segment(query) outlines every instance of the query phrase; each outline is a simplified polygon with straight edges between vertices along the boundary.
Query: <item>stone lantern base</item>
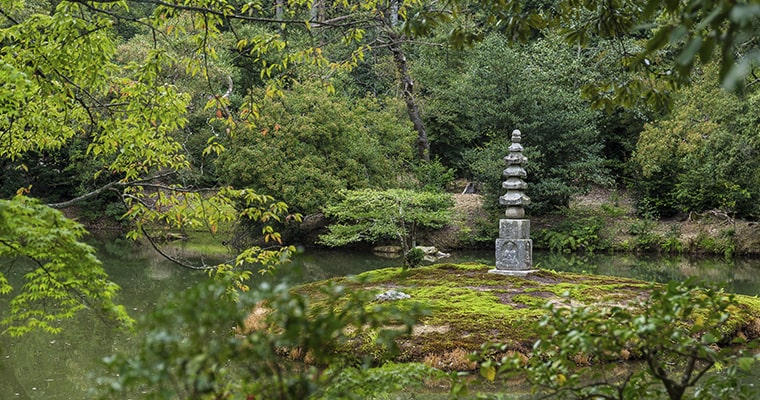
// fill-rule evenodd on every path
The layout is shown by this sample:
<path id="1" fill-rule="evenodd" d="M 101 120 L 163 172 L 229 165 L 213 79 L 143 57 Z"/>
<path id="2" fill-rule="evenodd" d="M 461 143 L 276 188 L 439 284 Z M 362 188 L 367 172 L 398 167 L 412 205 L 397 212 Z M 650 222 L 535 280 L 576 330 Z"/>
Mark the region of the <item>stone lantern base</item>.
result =
<path id="1" fill-rule="evenodd" d="M 490 270 L 489 272 L 515 276 L 523 276 L 538 270 L 532 269 L 532 241 L 530 238 L 530 221 L 526 219 L 502 219 L 500 222 L 500 232 L 499 237 L 496 241 L 495 257 L 496 263 L 496 269 Z"/>

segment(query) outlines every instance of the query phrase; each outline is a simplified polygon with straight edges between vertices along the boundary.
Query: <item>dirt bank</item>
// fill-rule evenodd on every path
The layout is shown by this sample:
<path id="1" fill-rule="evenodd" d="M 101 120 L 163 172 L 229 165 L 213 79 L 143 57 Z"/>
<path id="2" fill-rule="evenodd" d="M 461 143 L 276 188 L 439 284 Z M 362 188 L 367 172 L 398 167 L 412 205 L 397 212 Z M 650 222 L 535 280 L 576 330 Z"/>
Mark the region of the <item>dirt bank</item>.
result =
<path id="1" fill-rule="evenodd" d="M 625 191 L 612 191 L 597 188 L 587 194 L 573 199 L 569 208 L 551 215 L 539 216 L 529 216 L 534 248 L 576 251 L 606 251 L 701 254 L 760 256 L 760 224 L 756 221 L 738 220 L 719 210 L 680 215 L 670 219 L 656 220 L 642 218 L 636 215 L 632 201 Z M 498 232 L 498 220 L 501 215 L 490 215 L 484 210 L 482 196 L 475 194 L 454 194 L 455 208 L 452 223 L 443 229 L 423 235 L 421 243 L 447 250 L 474 248 L 492 248 Z"/>

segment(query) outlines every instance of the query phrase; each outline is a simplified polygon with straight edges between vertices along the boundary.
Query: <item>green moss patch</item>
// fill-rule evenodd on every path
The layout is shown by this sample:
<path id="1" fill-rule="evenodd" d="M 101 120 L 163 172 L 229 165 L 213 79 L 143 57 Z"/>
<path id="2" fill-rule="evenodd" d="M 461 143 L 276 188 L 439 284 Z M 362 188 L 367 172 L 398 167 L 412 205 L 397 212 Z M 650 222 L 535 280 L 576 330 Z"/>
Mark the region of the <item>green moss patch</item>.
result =
<path id="1" fill-rule="evenodd" d="M 605 307 L 635 304 L 648 298 L 651 283 L 626 278 L 586 275 L 542 270 L 524 277 L 515 277 L 488 273 L 492 266 L 480 264 L 441 264 L 412 269 L 390 268 L 371 271 L 352 277 L 335 278 L 328 281 L 314 282 L 301 286 L 296 290 L 310 295 L 319 303 L 319 288 L 330 282 L 345 286 L 349 291 L 365 290 L 375 295 L 392 289 L 408 294 L 411 298 L 395 301 L 402 309 L 420 303 L 431 310 L 431 314 L 423 318 L 413 332 L 399 343 L 402 351 L 397 357 L 397 361 L 421 361 L 427 356 L 463 350 L 470 352 L 477 351 L 486 342 L 504 343 L 513 350 L 528 354 L 539 332 L 538 322 L 545 313 L 546 302 L 558 304 L 591 305 Z M 760 330 L 760 299 L 739 296 L 742 307 L 740 322 L 732 328 L 749 336 L 752 329 Z M 366 350 L 367 341 L 363 340 L 362 350 Z"/>

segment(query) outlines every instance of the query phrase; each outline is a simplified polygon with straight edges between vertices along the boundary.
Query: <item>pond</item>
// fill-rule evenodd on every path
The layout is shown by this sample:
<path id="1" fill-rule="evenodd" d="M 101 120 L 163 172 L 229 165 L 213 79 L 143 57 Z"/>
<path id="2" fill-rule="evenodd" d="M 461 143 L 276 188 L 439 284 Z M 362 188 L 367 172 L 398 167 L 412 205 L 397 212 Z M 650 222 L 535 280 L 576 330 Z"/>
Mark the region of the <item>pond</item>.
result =
<path id="1" fill-rule="evenodd" d="M 21 338 L 0 337 L 0 399 L 28 399 L 65 400 L 86 398 L 87 389 L 93 385 L 92 374 L 100 370 L 100 360 L 105 356 L 130 347 L 131 340 L 129 336 L 114 330 L 92 315 L 84 314 L 69 322 L 61 334 L 32 333 Z M 719 284 L 728 291 L 751 295 L 760 295 L 760 260 L 741 260 L 637 257 L 628 255 L 596 255 L 583 257 L 574 255 L 538 253 L 534 255 L 534 263 L 542 268 L 557 270 L 629 277 L 653 281 L 681 280 L 694 276 Z M 123 288 L 119 299 L 135 318 L 153 309 L 162 296 L 185 289 L 206 278 L 204 274 L 186 270 L 167 261 L 147 247 L 138 247 L 120 240 L 98 243 L 99 254 L 112 279 Z M 356 274 L 368 270 L 399 265 L 399 260 L 383 258 L 370 254 L 320 250 L 308 250 L 294 257 L 294 262 L 272 278 L 259 277 L 255 279 L 286 279 L 293 283 L 324 279 L 336 276 Z M 470 262 L 493 263 L 493 251 L 472 251 L 453 254 L 442 262 Z M 6 274 L 5 265 L 0 264 Z"/>

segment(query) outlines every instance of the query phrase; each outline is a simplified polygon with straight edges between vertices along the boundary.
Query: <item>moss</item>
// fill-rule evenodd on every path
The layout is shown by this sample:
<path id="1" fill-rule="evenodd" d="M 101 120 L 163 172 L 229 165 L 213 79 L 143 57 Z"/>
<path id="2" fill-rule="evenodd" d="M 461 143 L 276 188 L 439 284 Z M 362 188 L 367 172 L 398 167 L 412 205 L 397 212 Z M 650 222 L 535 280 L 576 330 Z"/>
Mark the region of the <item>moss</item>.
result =
<path id="1" fill-rule="evenodd" d="M 521 304 L 532 307 L 540 307 L 542 306 L 547 302 L 545 297 L 532 296 L 527 294 L 519 294 L 512 297 L 511 299 L 513 302 Z"/>
<path id="2" fill-rule="evenodd" d="M 410 270 L 405 270 L 399 266 L 394 268 L 387 268 L 369 271 L 360 274 L 355 276 L 355 280 L 364 281 L 372 283 L 377 282 L 388 282 L 393 280 L 404 279 L 407 275 Z"/>
<path id="3" fill-rule="evenodd" d="M 513 350 L 527 353 L 537 337 L 539 319 L 546 313 L 544 306 L 549 301 L 558 303 L 567 300 L 577 304 L 600 305 L 622 304 L 642 300 L 651 291 L 652 283 L 625 278 L 566 273 L 542 270 L 524 277 L 514 277 L 487 273 L 493 267 L 481 264 L 442 264 L 411 269 L 391 268 L 370 271 L 351 278 L 342 277 L 300 286 L 297 290 L 314 296 L 319 301 L 320 288 L 329 282 L 343 285 L 350 291 L 366 290 L 373 294 L 393 289 L 409 294 L 411 298 L 393 303 L 404 310 L 419 302 L 431 310 L 431 314 L 421 320 L 414 333 L 400 340 L 401 354 L 396 357 L 397 361 L 420 361 L 432 354 L 446 354 L 455 350 L 476 351 L 486 342 L 510 343 Z M 737 296 L 742 309 L 740 316 L 730 329 L 736 332 L 760 332 L 760 299 L 744 296 Z M 365 340 L 353 350 L 369 354 L 377 353 L 372 349 L 373 340 Z"/>

